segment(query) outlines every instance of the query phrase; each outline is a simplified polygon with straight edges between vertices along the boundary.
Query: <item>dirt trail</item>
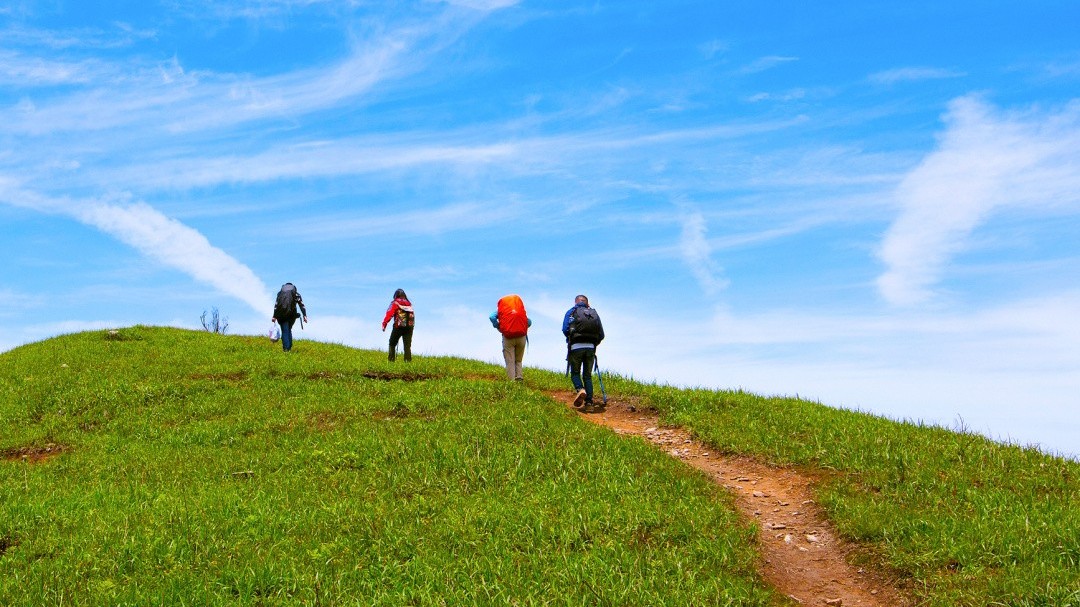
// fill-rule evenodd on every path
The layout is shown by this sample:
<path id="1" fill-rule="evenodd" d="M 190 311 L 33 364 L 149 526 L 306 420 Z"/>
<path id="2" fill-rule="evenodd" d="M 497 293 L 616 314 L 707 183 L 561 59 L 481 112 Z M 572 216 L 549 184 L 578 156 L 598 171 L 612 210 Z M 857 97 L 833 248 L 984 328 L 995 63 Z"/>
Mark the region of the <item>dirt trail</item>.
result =
<path id="1" fill-rule="evenodd" d="M 887 576 L 849 563 L 854 547 L 840 539 L 814 500 L 815 478 L 796 469 L 771 467 L 746 458 L 725 456 L 712 451 L 681 428 L 661 427 L 655 413 L 640 410 L 632 404 L 611 399 L 603 411 L 581 413 L 584 419 L 611 429 L 619 434 L 641 436 L 669 454 L 704 472 L 735 495 L 737 505 L 744 517 L 757 523 L 759 548 L 764 560 L 761 573 L 777 590 L 802 605 L 838 605 L 852 607 L 889 607 L 906 606 L 912 604 Z M 554 396 L 572 408 L 566 392 Z"/>

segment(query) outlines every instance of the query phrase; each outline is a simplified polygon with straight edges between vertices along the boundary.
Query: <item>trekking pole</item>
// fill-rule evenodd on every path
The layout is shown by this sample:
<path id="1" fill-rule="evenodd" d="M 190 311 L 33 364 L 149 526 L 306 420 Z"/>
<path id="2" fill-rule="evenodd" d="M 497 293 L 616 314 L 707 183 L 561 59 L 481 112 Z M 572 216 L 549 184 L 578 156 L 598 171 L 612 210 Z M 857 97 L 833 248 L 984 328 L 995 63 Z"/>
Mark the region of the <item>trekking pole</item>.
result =
<path id="1" fill-rule="evenodd" d="M 594 355 L 594 363 L 595 369 L 599 382 L 601 389 L 602 395 L 602 399 L 605 406 L 608 400 L 605 391 L 602 377 L 598 363 L 598 358 L 597 360 Z"/>

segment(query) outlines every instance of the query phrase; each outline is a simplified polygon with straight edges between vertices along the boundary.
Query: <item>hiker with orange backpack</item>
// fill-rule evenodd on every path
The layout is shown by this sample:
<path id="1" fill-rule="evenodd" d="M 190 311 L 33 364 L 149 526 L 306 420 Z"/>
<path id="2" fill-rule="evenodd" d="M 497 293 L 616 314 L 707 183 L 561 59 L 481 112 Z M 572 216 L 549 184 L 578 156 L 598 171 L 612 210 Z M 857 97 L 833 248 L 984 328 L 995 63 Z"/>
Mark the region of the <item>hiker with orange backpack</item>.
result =
<path id="1" fill-rule="evenodd" d="M 399 339 L 403 341 L 404 347 L 404 359 L 406 363 L 411 362 L 411 345 L 415 320 L 414 310 L 404 290 L 399 288 L 395 291 L 392 302 L 388 308 L 382 322 L 382 329 L 384 333 L 388 324 L 393 319 L 393 328 L 389 340 L 388 362 L 394 362 L 396 357 L 396 350 Z"/>
<path id="2" fill-rule="evenodd" d="M 575 299 L 575 305 L 565 313 L 562 329 L 567 341 L 567 364 L 573 386 L 576 392 L 573 404 L 577 408 L 593 406 L 593 394 L 592 371 L 596 365 L 595 350 L 605 336 L 602 324 L 596 310 L 590 307 L 587 296 L 579 294 Z"/>
<path id="3" fill-rule="evenodd" d="M 522 363 L 527 343 L 527 333 L 532 321 L 528 317 L 523 303 L 519 295 L 514 294 L 505 296 L 498 300 L 497 309 L 489 318 L 494 328 L 498 330 L 502 335 L 503 352 L 508 378 L 515 381 L 523 381 Z"/>

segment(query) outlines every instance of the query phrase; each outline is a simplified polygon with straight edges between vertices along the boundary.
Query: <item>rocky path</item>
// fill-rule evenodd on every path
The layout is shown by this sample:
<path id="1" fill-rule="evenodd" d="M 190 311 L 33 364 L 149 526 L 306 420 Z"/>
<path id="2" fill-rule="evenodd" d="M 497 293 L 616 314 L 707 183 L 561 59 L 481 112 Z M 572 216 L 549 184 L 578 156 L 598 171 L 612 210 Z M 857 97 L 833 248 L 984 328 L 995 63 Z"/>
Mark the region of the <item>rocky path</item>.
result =
<path id="1" fill-rule="evenodd" d="M 703 471 L 734 494 L 737 505 L 744 518 L 758 525 L 759 550 L 763 556 L 762 575 L 780 592 L 802 605 L 828 605 L 858 607 L 889 607 L 904 606 L 912 604 L 887 576 L 850 563 L 849 557 L 854 548 L 839 538 L 814 500 L 815 477 L 795 469 L 770 467 L 747 458 L 726 456 L 715 453 L 680 428 L 661 427 L 655 414 L 640 410 L 631 403 L 610 400 L 605 410 L 597 412 L 581 412 L 582 417 L 624 435 L 639 436 L 688 464 Z M 566 393 L 556 396 L 572 407 Z"/>

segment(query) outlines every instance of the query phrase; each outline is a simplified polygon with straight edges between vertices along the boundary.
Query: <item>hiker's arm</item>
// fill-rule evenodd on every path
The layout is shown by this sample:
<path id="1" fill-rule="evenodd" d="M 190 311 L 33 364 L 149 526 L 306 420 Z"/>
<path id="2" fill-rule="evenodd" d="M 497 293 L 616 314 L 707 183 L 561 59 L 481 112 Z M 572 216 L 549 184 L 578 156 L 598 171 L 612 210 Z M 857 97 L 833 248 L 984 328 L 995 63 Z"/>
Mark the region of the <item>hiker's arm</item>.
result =
<path id="1" fill-rule="evenodd" d="M 306 308 L 301 297 L 298 291 L 296 295 L 296 300 L 299 307 L 304 320 L 307 321 L 307 315 Z"/>
<path id="2" fill-rule="evenodd" d="M 383 320 L 382 321 L 382 330 L 385 331 L 386 327 L 396 311 L 397 302 L 393 300 L 387 310 Z"/>
<path id="3" fill-rule="evenodd" d="M 497 330 L 499 329 L 498 316 L 497 310 L 490 315 L 489 319 L 493 327 Z"/>

